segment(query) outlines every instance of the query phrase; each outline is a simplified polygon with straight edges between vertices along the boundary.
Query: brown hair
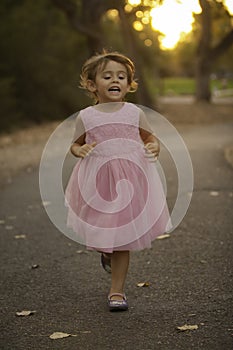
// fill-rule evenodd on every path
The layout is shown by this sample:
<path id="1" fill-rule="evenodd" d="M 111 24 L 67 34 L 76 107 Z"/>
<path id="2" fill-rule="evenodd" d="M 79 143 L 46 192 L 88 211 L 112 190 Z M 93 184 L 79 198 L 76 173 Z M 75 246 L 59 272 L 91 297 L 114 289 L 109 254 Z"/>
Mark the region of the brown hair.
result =
<path id="1" fill-rule="evenodd" d="M 126 67 L 127 73 L 128 84 L 130 85 L 130 92 L 136 91 L 138 84 L 134 79 L 135 69 L 134 63 L 127 57 L 117 52 L 105 52 L 105 51 L 101 54 L 97 54 L 88 59 L 83 65 L 80 77 L 80 84 L 82 88 L 88 90 L 87 85 L 87 81 L 90 80 L 95 81 L 96 76 L 97 72 L 103 70 L 106 66 L 109 61 L 114 61 L 122 64 Z M 95 93 L 89 93 L 89 94 L 97 100 L 97 97 Z"/>

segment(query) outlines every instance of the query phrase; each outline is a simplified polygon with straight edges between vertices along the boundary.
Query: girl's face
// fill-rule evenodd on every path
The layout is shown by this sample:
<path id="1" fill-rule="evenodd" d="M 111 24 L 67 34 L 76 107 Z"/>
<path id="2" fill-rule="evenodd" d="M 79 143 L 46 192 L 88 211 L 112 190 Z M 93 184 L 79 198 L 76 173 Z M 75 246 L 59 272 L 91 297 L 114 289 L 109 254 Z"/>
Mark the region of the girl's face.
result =
<path id="1" fill-rule="evenodd" d="M 102 71 L 97 71 L 96 77 L 95 81 L 88 81 L 88 90 L 96 94 L 98 99 L 99 103 L 118 102 L 122 102 L 126 94 L 130 90 L 130 86 L 128 83 L 127 71 L 126 67 L 122 64 L 114 61 L 109 61 L 105 67 Z"/>

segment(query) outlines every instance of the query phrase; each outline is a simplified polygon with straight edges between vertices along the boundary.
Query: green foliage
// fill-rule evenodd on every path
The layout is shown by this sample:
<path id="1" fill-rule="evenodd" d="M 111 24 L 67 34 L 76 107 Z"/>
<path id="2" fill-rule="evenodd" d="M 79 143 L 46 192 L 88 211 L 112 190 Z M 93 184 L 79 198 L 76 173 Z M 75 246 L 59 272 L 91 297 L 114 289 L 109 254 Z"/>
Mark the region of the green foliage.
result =
<path id="1" fill-rule="evenodd" d="M 7 129 L 9 126 L 9 115 L 15 121 L 19 121 L 21 117 L 19 109 L 19 102 L 15 96 L 15 91 L 14 87 L 15 83 L 14 78 L 6 77 L 8 78 L 2 78 L 0 81 L 0 90 L 1 112 L 1 124 L 3 129 Z"/>
<path id="2" fill-rule="evenodd" d="M 3 1 L 0 6 L 1 21 L 0 26 L 0 45 L 1 55 L 0 62 L 1 82 L 0 87 L 1 105 L 3 113 L 0 122 L 0 129 L 10 128 L 16 124 L 22 124 L 25 120 L 40 122 L 46 119 L 54 119 L 63 118 L 83 107 L 86 100 L 84 94 L 79 88 L 79 77 L 80 67 L 86 56 L 86 45 L 85 38 L 71 29 L 64 15 L 51 4 L 49 0 L 33 1 L 29 0 L 19 1 L 16 7 L 15 2 Z"/>

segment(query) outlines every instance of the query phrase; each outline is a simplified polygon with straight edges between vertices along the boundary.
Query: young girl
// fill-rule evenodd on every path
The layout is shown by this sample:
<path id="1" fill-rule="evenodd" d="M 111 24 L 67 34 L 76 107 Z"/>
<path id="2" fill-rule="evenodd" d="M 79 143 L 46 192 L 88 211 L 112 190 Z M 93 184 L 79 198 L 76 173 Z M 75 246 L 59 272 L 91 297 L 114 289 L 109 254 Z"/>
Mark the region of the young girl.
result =
<path id="1" fill-rule="evenodd" d="M 79 160 L 72 173 L 66 191 L 66 200 L 68 207 L 68 224 L 87 248 L 101 252 L 101 264 L 107 271 L 111 271 L 111 286 L 108 298 L 109 311 L 129 309 L 124 291 L 124 287 L 129 264 L 130 251 L 143 249 L 151 247 L 151 242 L 159 235 L 165 232 L 169 225 L 169 215 L 165 197 L 160 179 L 155 164 L 150 161 L 156 160 L 160 150 L 159 142 L 153 133 L 142 110 L 133 104 L 124 102 L 125 95 L 130 91 L 136 91 L 137 84 L 134 80 L 134 65 L 130 59 L 116 52 L 100 54 L 92 57 L 83 65 L 81 76 L 81 85 L 96 99 L 96 105 L 88 107 L 81 111 L 76 120 L 76 130 L 71 152 Z"/>

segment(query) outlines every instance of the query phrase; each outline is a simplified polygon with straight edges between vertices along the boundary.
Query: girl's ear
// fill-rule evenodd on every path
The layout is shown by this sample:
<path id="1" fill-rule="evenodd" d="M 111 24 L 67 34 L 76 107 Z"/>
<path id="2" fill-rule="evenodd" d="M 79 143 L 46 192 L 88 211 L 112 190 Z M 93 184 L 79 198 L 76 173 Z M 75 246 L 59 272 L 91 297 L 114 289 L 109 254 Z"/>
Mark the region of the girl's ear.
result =
<path id="1" fill-rule="evenodd" d="M 93 93 L 96 92 L 97 89 L 96 86 L 95 82 L 91 80 L 87 80 L 87 86 L 86 84 L 88 91 L 89 91 Z"/>

